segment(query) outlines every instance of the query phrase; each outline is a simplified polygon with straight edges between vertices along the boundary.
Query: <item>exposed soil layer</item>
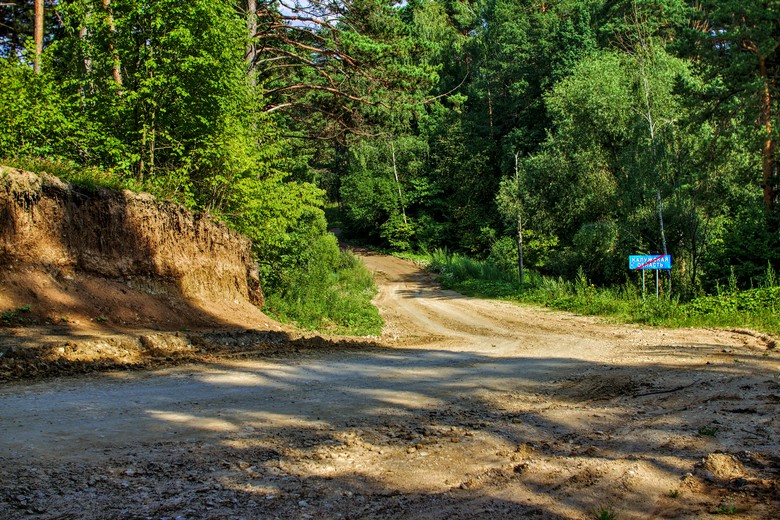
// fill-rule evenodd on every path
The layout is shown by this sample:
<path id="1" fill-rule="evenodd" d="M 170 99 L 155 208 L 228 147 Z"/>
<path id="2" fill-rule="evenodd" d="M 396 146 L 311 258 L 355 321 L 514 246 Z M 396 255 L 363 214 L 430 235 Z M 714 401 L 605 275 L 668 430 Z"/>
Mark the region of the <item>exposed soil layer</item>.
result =
<path id="1" fill-rule="evenodd" d="M 254 306 L 262 304 L 262 293 L 248 240 L 205 215 L 193 213 L 180 206 L 158 201 L 148 194 L 77 188 L 49 175 L 41 176 L 0 166 L 0 325 L 60 325 L 76 331 L 87 330 L 107 331 L 128 328 L 163 328 L 235 326 L 255 322 L 257 327 L 268 321 Z"/>
<path id="2" fill-rule="evenodd" d="M 17 361 L 45 344 L 46 354 L 72 367 L 84 358 L 88 371 L 119 359 L 112 367 L 178 365 L 149 371 L 115 370 L 99 374 L 7 384 L 0 387 L 0 510 L 6 518 L 522 518 L 589 519 L 596 512 L 614 511 L 619 519 L 662 518 L 696 519 L 715 514 L 766 520 L 780 518 L 780 356 L 769 338 L 747 331 L 671 330 L 611 324 L 598 319 L 469 298 L 439 288 L 429 276 L 405 261 L 367 253 L 364 258 L 381 286 L 376 302 L 388 324 L 380 338 L 325 338 L 284 331 L 175 331 L 125 330 L 120 334 L 96 330 L 14 327 L 3 339 Z"/>

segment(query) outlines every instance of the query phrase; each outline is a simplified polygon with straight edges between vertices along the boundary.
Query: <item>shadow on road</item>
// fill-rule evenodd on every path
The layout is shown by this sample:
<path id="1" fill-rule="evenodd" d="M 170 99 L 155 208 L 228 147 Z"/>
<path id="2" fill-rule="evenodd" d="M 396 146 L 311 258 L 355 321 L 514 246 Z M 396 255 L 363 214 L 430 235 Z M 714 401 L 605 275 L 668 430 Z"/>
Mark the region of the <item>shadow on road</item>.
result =
<path id="1" fill-rule="evenodd" d="M 79 383 L 70 382 L 20 395 L 4 392 L 0 397 L 0 444 L 2 456 L 0 507 L 20 519 L 34 509 L 64 515 L 86 500 L 83 518 L 129 517 L 366 518 L 576 518 L 604 505 L 616 508 L 626 518 L 676 517 L 674 511 L 717 509 L 720 499 L 735 501 L 754 518 L 770 518 L 780 512 L 777 490 L 779 469 L 777 407 L 780 384 L 759 368 L 751 353 L 720 355 L 694 367 L 684 360 L 703 351 L 720 352 L 717 344 L 645 348 L 668 357 L 666 365 L 598 364 L 570 358 L 489 355 L 428 349 L 391 349 L 299 340 L 296 353 L 280 354 L 278 360 L 239 359 L 212 363 L 205 368 L 173 370 L 166 376 L 127 373 Z M 700 461 L 721 451 L 741 464 L 741 475 L 713 474 Z"/>

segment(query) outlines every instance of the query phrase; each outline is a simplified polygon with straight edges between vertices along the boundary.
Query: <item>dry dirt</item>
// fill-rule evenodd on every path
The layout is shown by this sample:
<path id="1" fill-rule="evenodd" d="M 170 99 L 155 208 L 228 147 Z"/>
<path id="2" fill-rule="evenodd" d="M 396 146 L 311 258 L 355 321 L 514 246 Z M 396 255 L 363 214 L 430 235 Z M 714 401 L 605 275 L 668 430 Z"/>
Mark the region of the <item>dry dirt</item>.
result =
<path id="1" fill-rule="evenodd" d="M 610 324 L 602 320 L 469 298 L 442 289 L 409 262 L 368 254 L 364 260 L 377 275 L 380 292 L 376 302 L 388 324 L 381 338 L 311 338 L 267 321 L 245 323 L 246 330 L 174 333 L 163 330 L 100 330 L 99 323 L 1 328 L 0 389 L 0 518 L 297 518 L 520 518 L 589 519 L 613 511 L 616 518 L 708 518 L 713 514 L 760 519 L 780 519 L 780 355 L 770 339 L 748 331 L 672 330 Z M 107 368 L 160 367 L 142 371 L 116 370 L 94 374 L 52 377 Z M 8 382 L 20 376 L 40 379 Z"/>

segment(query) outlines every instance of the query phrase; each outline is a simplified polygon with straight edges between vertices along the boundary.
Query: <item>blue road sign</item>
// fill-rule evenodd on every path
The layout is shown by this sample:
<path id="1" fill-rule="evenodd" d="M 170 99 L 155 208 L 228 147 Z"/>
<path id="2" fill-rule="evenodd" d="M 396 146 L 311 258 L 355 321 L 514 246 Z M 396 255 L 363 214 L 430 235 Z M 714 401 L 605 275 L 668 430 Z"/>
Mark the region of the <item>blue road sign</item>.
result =
<path id="1" fill-rule="evenodd" d="M 670 270 L 672 266 L 672 259 L 671 255 L 629 255 L 629 269 L 634 270 Z"/>

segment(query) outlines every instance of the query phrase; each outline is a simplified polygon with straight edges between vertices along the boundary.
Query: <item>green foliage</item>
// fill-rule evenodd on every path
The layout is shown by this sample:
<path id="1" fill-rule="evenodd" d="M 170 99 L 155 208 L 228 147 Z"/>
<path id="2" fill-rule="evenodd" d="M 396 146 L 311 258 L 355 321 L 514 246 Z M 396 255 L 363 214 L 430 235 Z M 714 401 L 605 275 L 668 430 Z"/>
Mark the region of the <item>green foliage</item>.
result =
<path id="1" fill-rule="evenodd" d="M 73 149 L 84 138 L 92 138 L 89 132 L 91 125 L 79 114 L 74 112 L 74 100 L 50 73 L 35 75 L 28 66 L 14 59 L 0 59 L 0 126 L 3 130 L 0 134 L 0 157 L 5 158 L 19 157 L 67 157 L 75 154 Z"/>
<path id="2" fill-rule="evenodd" d="M 594 520 L 615 520 L 618 518 L 617 514 L 613 509 L 609 507 L 602 506 L 595 509 L 592 513 L 591 518 Z"/>
<path id="3" fill-rule="evenodd" d="M 398 251 L 407 251 L 412 249 L 412 243 L 415 232 L 414 228 L 407 218 L 402 215 L 394 214 L 385 223 L 380 226 L 380 235 L 386 242 L 391 249 Z"/>
<path id="4" fill-rule="evenodd" d="M 488 263 L 493 265 L 503 272 L 508 273 L 513 273 L 517 272 L 518 260 L 518 246 L 516 240 L 510 237 L 503 237 L 492 244 L 490 254 L 487 259 Z"/>
<path id="5" fill-rule="evenodd" d="M 719 427 L 709 426 L 704 426 L 699 428 L 697 432 L 699 436 L 711 437 L 715 437 L 719 431 Z"/>
<path id="6" fill-rule="evenodd" d="M 708 296 L 697 298 L 689 303 L 689 307 L 692 312 L 703 315 L 736 315 L 743 313 L 749 314 L 766 312 L 770 315 L 780 311 L 780 286 L 741 291 L 736 291 L 716 296 Z"/>
<path id="7" fill-rule="evenodd" d="M 301 267 L 289 273 L 290 277 L 295 283 L 285 287 L 284 291 L 274 291 L 267 297 L 266 310 L 274 317 L 294 322 L 300 327 L 338 333 L 365 335 L 379 335 L 383 323 L 376 308 L 371 304 L 371 299 L 376 293 L 372 276 L 359 259 L 350 253 L 341 253 L 336 249 L 334 254 L 335 243 L 324 240 L 315 247 L 316 251 L 311 259 L 310 269 Z"/>
<path id="8" fill-rule="evenodd" d="M 737 514 L 738 510 L 737 506 L 730 504 L 720 504 L 715 510 L 715 514 L 732 515 Z"/>
<path id="9" fill-rule="evenodd" d="M 100 188 L 118 190 L 129 189 L 133 191 L 140 191 L 146 187 L 148 192 L 149 186 L 143 186 L 130 177 L 121 177 L 112 172 L 93 167 L 80 166 L 74 162 L 56 158 L 50 159 L 25 158 L 21 157 L 4 160 L 4 165 L 40 174 L 48 174 L 85 189 L 91 192 Z M 153 193 L 159 196 L 161 193 Z"/>
<path id="10" fill-rule="evenodd" d="M 31 304 L 25 304 L 23 306 L 13 310 L 0 311 L 0 325 L 5 326 L 15 326 L 32 325 L 37 324 L 37 320 L 29 316 L 31 309 Z"/>

